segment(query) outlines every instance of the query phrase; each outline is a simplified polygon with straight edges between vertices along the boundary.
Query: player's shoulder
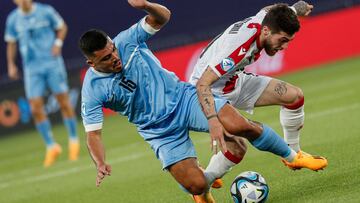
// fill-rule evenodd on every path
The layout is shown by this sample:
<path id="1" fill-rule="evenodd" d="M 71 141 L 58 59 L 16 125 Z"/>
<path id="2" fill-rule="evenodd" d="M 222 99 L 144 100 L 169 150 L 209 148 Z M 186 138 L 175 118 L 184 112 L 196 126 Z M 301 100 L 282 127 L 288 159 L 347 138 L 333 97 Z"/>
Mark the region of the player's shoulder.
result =
<path id="1" fill-rule="evenodd" d="M 94 96 L 96 83 L 97 83 L 96 78 L 96 76 L 91 69 L 92 69 L 90 66 L 86 72 L 83 80 L 82 89 L 82 96 L 85 97 L 90 97 Z"/>
<path id="2" fill-rule="evenodd" d="M 33 4 L 35 4 L 37 12 L 50 12 L 50 13 L 54 12 L 55 9 L 51 5 L 43 3 L 36 2 Z"/>
<path id="3" fill-rule="evenodd" d="M 93 90 L 97 89 L 96 87 L 104 86 L 102 85 L 105 83 L 106 83 L 113 78 L 113 73 L 104 73 L 97 71 L 92 67 L 91 67 L 86 71 L 85 76 L 83 82 L 83 89 L 93 89 Z"/>
<path id="4" fill-rule="evenodd" d="M 19 8 L 17 8 L 13 9 L 8 15 L 7 18 L 7 22 L 14 22 L 19 15 L 20 11 Z"/>

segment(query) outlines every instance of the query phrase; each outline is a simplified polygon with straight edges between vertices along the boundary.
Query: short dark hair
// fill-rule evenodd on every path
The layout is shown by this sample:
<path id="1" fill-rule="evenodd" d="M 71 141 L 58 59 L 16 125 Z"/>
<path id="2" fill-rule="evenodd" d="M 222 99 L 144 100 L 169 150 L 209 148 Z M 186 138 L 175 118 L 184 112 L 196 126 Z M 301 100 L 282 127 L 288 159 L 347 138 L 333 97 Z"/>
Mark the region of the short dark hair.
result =
<path id="1" fill-rule="evenodd" d="M 92 56 L 94 52 L 103 49 L 106 45 L 108 40 L 108 36 L 104 31 L 95 29 L 90 29 L 92 30 L 89 30 L 82 35 L 79 40 L 78 45 L 82 52 L 87 56 Z"/>
<path id="2" fill-rule="evenodd" d="M 282 31 L 290 35 L 292 35 L 299 31 L 300 27 L 300 24 L 296 14 L 287 4 L 281 3 L 277 3 L 279 4 L 276 4 L 271 8 L 270 9 L 265 16 L 264 20 L 263 18 L 262 26 L 267 26 L 271 29 L 273 33 L 278 33 Z"/>

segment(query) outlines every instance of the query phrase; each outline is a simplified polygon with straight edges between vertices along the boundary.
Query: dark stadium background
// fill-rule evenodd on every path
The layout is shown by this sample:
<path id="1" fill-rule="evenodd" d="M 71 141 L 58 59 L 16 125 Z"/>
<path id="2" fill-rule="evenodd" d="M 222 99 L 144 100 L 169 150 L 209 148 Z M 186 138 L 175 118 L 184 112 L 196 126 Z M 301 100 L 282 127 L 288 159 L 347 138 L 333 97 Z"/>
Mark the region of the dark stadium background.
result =
<path id="1" fill-rule="evenodd" d="M 172 18 L 166 27 L 159 33 L 150 40 L 149 45 L 154 50 L 158 50 L 177 46 L 195 42 L 212 38 L 233 22 L 255 14 L 260 8 L 274 3 L 281 2 L 292 4 L 297 1 L 249 0 L 233 0 L 211 1 L 200 0 L 194 1 L 166 1 L 154 1 L 165 5 L 172 11 Z M 104 30 L 112 37 L 121 30 L 126 29 L 138 20 L 144 13 L 131 8 L 126 1 L 105 0 L 101 1 L 95 0 L 79 0 L 71 1 L 49 0 L 40 0 L 36 2 L 43 2 L 51 5 L 55 7 L 63 17 L 67 23 L 69 28 L 69 32 L 63 49 L 63 53 L 68 69 L 76 69 L 84 66 L 83 59 L 77 47 L 77 41 L 80 35 L 85 31 L 91 28 L 98 28 Z M 0 7 L 0 30 L 2 41 L 0 44 L 0 83 L 10 82 L 7 77 L 6 56 L 6 45 L 3 40 L 3 36 L 6 18 L 9 12 L 15 8 L 15 4 L 10 1 L 2 1 Z M 328 11 L 351 6 L 355 4 L 359 4 L 360 0 L 309 0 L 308 2 L 314 5 L 316 9 L 314 10 L 313 15 Z"/>

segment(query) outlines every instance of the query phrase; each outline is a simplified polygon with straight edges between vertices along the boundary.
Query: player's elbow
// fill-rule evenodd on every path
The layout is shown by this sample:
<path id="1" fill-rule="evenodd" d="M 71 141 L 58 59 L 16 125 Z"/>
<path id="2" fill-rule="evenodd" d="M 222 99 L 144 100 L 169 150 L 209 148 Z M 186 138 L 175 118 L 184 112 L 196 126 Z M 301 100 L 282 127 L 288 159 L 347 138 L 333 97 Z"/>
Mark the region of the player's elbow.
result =
<path id="1" fill-rule="evenodd" d="M 171 17 L 171 11 L 165 7 L 163 7 L 163 11 L 160 17 L 156 18 L 156 21 L 159 26 L 159 27 L 163 27 L 164 25 L 168 23 Z"/>

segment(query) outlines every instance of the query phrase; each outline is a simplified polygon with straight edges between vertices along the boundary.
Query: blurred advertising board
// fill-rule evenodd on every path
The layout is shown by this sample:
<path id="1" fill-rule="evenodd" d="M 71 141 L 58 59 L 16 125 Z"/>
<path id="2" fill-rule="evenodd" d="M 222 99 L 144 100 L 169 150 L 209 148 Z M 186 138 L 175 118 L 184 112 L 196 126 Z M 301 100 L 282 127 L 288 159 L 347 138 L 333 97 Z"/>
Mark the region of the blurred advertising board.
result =
<path id="1" fill-rule="evenodd" d="M 345 9 L 320 15 L 301 19 L 301 30 L 296 35 L 295 39 L 289 44 L 288 49 L 280 52 L 274 56 L 270 57 L 263 53 L 257 62 L 246 67 L 246 71 L 266 75 L 278 75 L 292 72 L 308 68 L 318 65 L 346 58 L 360 55 L 360 29 L 359 25 L 360 13 L 360 6 Z M 155 54 L 160 60 L 163 66 L 169 70 L 175 72 L 181 80 L 188 80 L 198 57 L 203 49 L 211 40 L 157 52 Z"/>
<path id="2" fill-rule="evenodd" d="M 12 133 L 27 129 L 35 129 L 34 124 L 32 119 L 30 106 L 26 98 L 22 81 L 17 81 L 3 85 L 2 85 L 1 89 L 3 90 L 0 95 L 0 137 L 8 135 Z M 69 91 L 70 101 L 72 106 L 76 108 L 77 116 L 80 112 L 79 101 L 80 103 L 80 75 L 78 70 L 73 70 L 72 72 L 68 72 Z M 59 107 L 54 95 L 48 93 L 44 100 L 45 110 L 48 114 L 52 124 L 62 122 L 62 119 Z"/>

